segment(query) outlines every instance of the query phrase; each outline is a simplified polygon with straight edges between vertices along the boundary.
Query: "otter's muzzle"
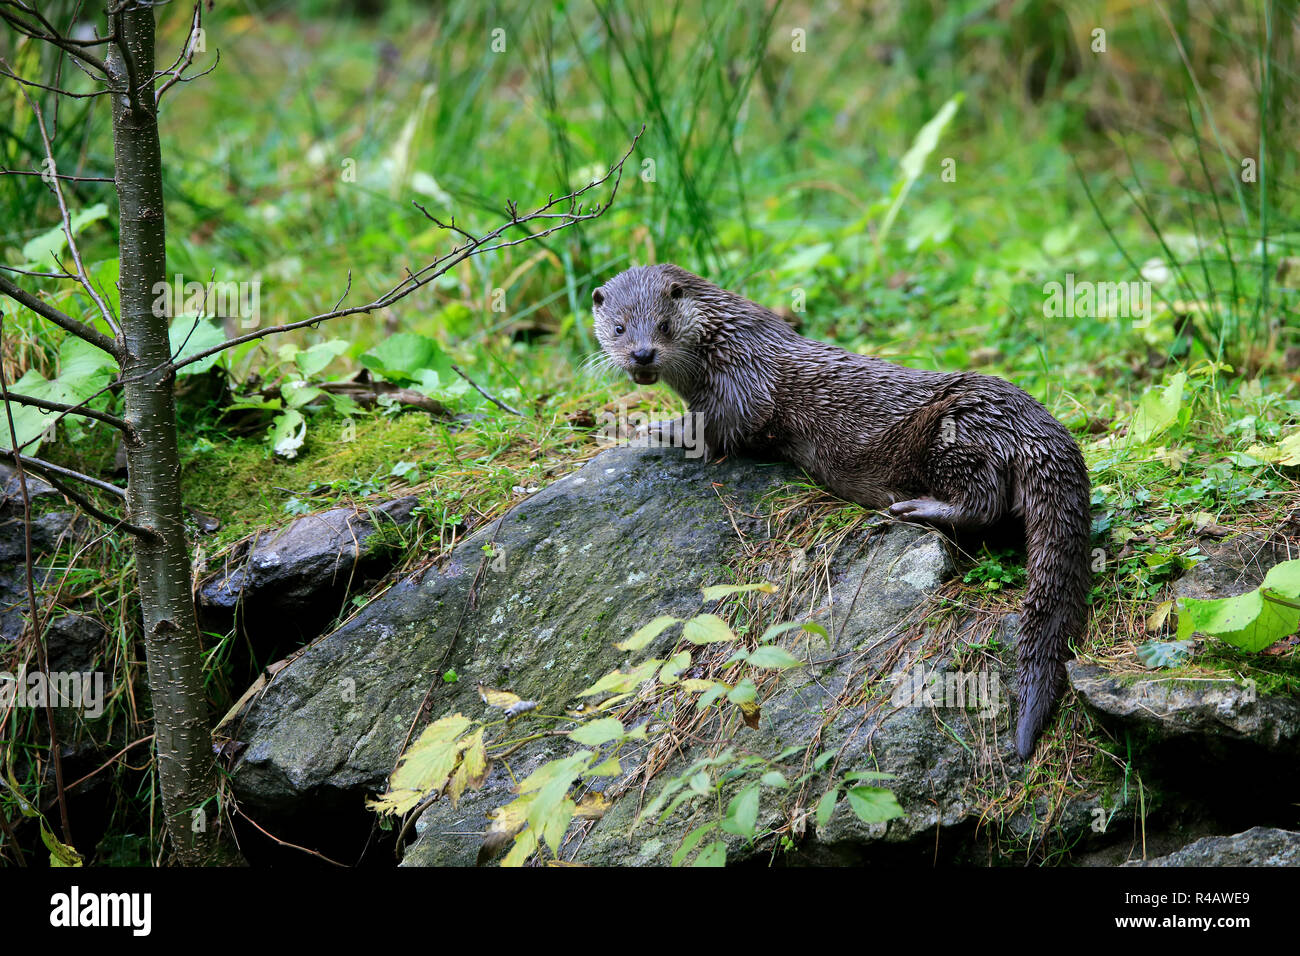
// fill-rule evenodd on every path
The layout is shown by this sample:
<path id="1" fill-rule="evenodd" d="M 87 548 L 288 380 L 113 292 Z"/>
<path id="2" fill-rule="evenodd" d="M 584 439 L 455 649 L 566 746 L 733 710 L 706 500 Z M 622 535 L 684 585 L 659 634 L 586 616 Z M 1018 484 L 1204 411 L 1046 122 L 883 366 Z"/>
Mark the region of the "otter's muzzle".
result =
<path id="1" fill-rule="evenodd" d="M 646 385 L 653 384 L 658 380 L 659 374 L 655 366 L 656 352 L 655 348 L 643 348 L 632 352 L 630 356 L 634 364 L 627 372 L 636 384 Z"/>

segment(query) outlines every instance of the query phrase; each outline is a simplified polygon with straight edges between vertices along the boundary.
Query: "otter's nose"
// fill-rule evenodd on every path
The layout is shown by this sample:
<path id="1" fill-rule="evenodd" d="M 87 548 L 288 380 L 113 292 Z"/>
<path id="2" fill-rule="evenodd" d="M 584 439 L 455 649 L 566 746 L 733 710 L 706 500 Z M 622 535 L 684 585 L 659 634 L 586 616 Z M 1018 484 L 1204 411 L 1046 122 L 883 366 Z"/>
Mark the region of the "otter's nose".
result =
<path id="1" fill-rule="evenodd" d="M 656 356 L 656 350 L 653 348 L 642 348 L 631 353 L 632 359 L 639 365 L 647 365 L 652 364 Z"/>

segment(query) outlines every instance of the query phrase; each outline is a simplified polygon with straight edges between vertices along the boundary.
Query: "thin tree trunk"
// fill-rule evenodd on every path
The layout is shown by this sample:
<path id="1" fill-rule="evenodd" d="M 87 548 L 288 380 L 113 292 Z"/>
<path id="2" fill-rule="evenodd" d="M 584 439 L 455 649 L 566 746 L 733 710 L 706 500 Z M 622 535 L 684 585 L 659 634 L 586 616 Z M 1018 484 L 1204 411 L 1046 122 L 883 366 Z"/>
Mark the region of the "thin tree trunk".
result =
<path id="1" fill-rule="evenodd" d="M 136 538 L 135 549 L 154 722 L 158 776 L 167 823 L 178 862 L 191 865 L 212 862 L 217 849 L 216 776 L 203 689 L 199 635 L 192 593 L 190 556 L 183 519 L 179 458 L 167 314 L 154 314 L 155 284 L 166 281 L 165 232 L 161 157 L 153 81 L 155 38 L 153 7 L 131 5 L 110 24 L 126 46 L 126 58 L 114 44 L 108 60 L 114 83 L 124 88 L 134 80 L 132 95 L 112 95 L 116 187 L 120 211 L 120 312 L 127 354 L 122 366 L 126 416 L 139 439 L 127 445 L 130 520 L 157 533 L 152 540 Z"/>

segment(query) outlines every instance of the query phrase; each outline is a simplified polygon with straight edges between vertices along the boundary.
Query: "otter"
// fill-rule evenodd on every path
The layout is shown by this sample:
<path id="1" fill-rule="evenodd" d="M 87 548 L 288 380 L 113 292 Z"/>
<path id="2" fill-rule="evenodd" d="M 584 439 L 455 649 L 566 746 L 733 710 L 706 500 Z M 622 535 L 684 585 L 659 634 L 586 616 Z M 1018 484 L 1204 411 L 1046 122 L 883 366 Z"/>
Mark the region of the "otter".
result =
<path id="1" fill-rule="evenodd" d="M 596 337 L 608 361 L 641 386 L 663 381 L 688 404 L 689 415 L 649 426 L 653 438 L 676 444 L 699 422 L 706 454 L 713 458 L 739 452 L 770 454 L 795 463 L 838 496 L 906 521 L 927 523 L 952 532 L 981 532 L 1012 520 L 1023 530 L 1027 561 L 1027 580 L 1018 650 L 1019 710 L 1014 743 L 1021 760 L 1028 760 L 1061 691 L 1070 640 L 1081 636 L 1088 618 L 1091 485 L 1082 455 L 1071 434 L 1033 397 L 1004 379 L 973 372 L 944 373 L 910 368 L 806 338 L 775 313 L 672 264 L 663 264 L 627 269 L 592 292 Z"/>

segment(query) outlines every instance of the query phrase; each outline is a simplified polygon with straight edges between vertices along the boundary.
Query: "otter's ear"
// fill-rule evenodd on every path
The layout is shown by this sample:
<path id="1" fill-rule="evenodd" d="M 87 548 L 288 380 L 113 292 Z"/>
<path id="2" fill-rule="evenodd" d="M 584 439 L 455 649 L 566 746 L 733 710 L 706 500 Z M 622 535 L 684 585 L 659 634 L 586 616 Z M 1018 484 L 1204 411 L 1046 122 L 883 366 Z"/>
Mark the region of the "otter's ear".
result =
<path id="1" fill-rule="evenodd" d="M 681 285 L 676 282 L 670 284 L 669 293 L 669 297 L 672 299 L 680 299 L 684 295 L 684 291 Z"/>
<path id="2" fill-rule="evenodd" d="M 602 288 L 598 288 L 593 291 L 592 297 L 593 305 L 596 307 L 603 305 L 605 297 Z"/>

